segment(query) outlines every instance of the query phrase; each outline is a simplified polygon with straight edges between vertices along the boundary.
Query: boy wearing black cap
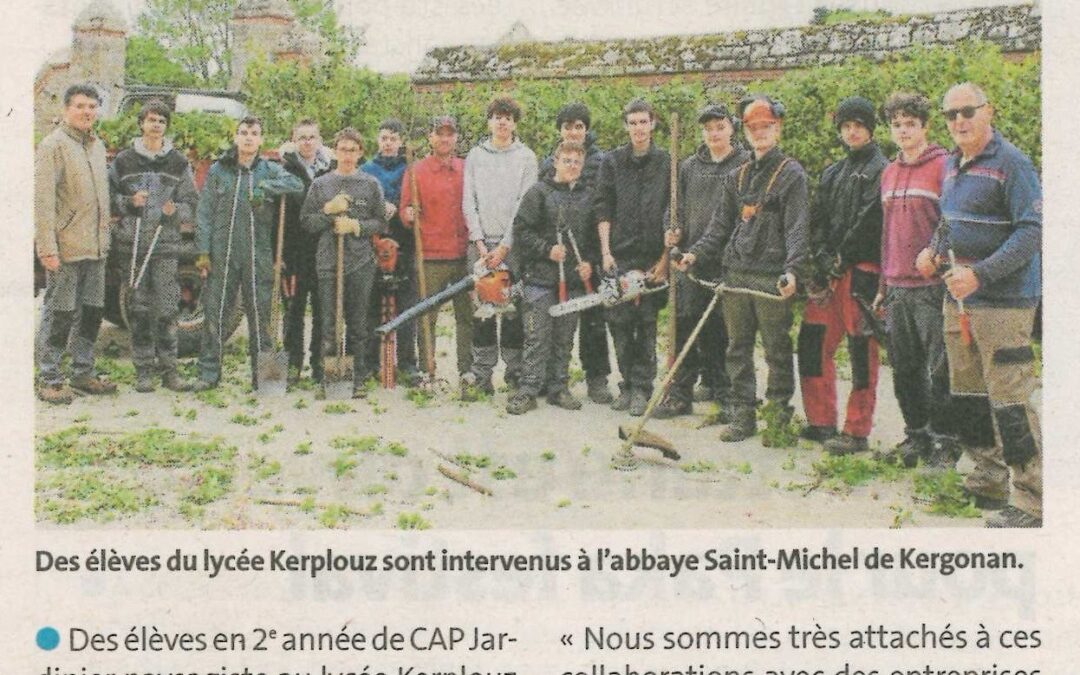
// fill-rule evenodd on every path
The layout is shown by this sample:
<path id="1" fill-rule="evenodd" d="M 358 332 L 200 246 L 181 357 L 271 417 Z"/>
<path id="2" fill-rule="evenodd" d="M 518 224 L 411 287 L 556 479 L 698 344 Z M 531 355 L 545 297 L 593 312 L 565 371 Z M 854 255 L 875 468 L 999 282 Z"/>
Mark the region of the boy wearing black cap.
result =
<path id="1" fill-rule="evenodd" d="M 665 233 L 665 244 L 686 250 L 700 239 L 719 203 L 723 185 L 733 171 L 749 159 L 749 153 L 737 143 L 738 121 L 725 106 L 711 103 L 700 111 L 698 121 L 702 126 L 702 143 L 694 154 L 681 163 L 678 174 L 677 229 Z M 692 413 L 693 386 L 700 374 L 705 389 L 709 390 L 708 398 L 721 403 L 721 422 L 727 423 L 726 407 L 730 382 L 725 370 L 725 353 L 728 341 L 722 313 L 715 310 L 710 316 L 672 384 L 667 397 L 654 412 L 654 416 L 661 419 Z M 709 302 L 713 294 L 680 273 L 675 276 L 679 301 L 677 310 L 676 347 L 680 351 Z M 698 268 L 697 274 L 709 278 L 717 277 L 719 270 L 714 268 Z"/>
<path id="2" fill-rule="evenodd" d="M 757 382 L 754 361 L 755 338 L 760 334 L 769 373 L 764 397 L 779 410 L 773 424 L 784 426 L 793 412 L 789 402 L 795 391 L 795 364 L 789 332 L 793 321 L 792 301 L 797 282 L 796 271 L 803 265 L 807 255 L 807 178 L 799 162 L 784 154 L 778 145 L 782 132 L 783 104 L 757 94 L 741 101 L 738 110 L 753 155 L 724 184 L 719 204 L 706 231 L 676 266 L 683 271 L 698 262 L 721 261 L 723 282 L 733 290 L 723 295 L 723 311 L 729 342 L 725 361 L 730 381 L 730 424 L 719 434 L 723 442 L 740 442 L 756 433 Z"/>
<path id="3" fill-rule="evenodd" d="M 602 308 L 596 307 L 580 312 L 579 319 L 578 354 L 585 374 L 589 399 L 596 403 L 604 405 L 612 403 L 613 398 L 608 388 L 607 378 L 611 371 L 606 325 Z M 584 145 L 585 151 L 584 164 L 578 181 L 585 189 L 591 189 L 595 186 L 601 164 L 605 153 L 595 145 L 595 134 L 590 130 L 591 116 L 588 106 L 579 102 L 572 102 L 562 106 L 556 116 L 556 126 L 560 134 L 560 143 L 574 143 Z M 540 180 L 554 179 L 557 147 L 540 165 Z M 590 281 L 593 288 L 598 287 L 599 279 L 594 269 L 593 277 Z"/>
<path id="4" fill-rule="evenodd" d="M 842 455 L 866 450 L 875 405 L 878 370 L 878 348 L 866 313 L 876 294 L 879 280 L 882 219 L 880 179 L 887 160 L 873 139 L 876 122 L 873 106 L 867 99 L 855 96 L 841 101 L 833 118 L 848 156 L 824 170 L 811 212 L 810 227 L 815 273 L 807 279 L 808 302 L 805 309 L 798 339 L 799 372 L 804 408 L 809 425 L 803 432 L 804 437 L 823 442 L 828 453 Z M 852 370 L 852 383 L 842 435 L 836 434 L 837 412 L 836 377 L 834 357 L 841 340 L 846 334 Z"/>

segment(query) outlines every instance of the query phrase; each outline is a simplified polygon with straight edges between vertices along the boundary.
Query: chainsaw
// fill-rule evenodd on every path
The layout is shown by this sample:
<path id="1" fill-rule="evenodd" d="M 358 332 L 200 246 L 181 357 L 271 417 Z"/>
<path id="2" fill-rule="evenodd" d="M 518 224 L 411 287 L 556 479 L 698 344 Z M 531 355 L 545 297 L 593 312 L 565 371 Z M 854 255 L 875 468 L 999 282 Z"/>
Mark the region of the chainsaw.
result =
<path id="1" fill-rule="evenodd" d="M 643 296 L 666 290 L 668 286 L 667 282 L 654 286 L 648 286 L 646 272 L 639 270 L 631 270 L 621 275 L 617 273 L 601 278 L 597 292 L 572 299 L 552 306 L 548 311 L 551 316 L 556 317 L 586 310 L 598 306 L 609 307 L 637 300 Z"/>

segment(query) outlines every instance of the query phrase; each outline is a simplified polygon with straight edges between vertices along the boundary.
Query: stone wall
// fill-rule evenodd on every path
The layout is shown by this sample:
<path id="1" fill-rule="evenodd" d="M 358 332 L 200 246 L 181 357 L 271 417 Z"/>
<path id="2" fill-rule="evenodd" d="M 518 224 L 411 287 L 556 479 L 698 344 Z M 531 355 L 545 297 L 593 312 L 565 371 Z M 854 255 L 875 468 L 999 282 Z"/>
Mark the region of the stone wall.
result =
<path id="1" fill-rule="evenodd" d="M 980 8 L 932 14 L 890 17 L 880 22 L 863 21 L 833 25 L 739 31 L 718 34 L 601 41 L 530 42 L 481 46 L 460 46 L 431 49 L 412 77 L 418 88 L 439 89 L 456 82 L 627 76 L 646 82 L 662 81 L 681 74 L 716 80 L 743 81 L 760 77 L 777 77 L 783 70 L 836 63 L 857 55 L 879 61 L 893 52 L 916 46 L 948 46 L 971 38 L 995 42 L 1006 54 L 1026 54 L 1041 49 L 1041 14 L 1037 5 Z"/>

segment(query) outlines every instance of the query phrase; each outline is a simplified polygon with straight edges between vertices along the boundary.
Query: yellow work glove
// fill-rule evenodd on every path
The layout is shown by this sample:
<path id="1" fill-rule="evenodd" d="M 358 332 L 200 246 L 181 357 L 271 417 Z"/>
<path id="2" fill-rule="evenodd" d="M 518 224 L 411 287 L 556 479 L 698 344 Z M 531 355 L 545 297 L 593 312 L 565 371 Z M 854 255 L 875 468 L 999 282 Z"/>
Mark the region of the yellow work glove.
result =
<path id="1" fill-rule="evenodd" d="M 198 254 L 195 260 L 194 265 L 198 271 L 202 271 L 209 270 L 210 266 L 210 259 L 208 254 L 202 253 L 204 254 Z"/>
<path id="2" fill-rule="evenodd" d="M 325 204 L 322 209 L 325 214 L 333 216 L 343 213 L 347 210 L 350 204 L 350 197 L 344 193 L 339 193 Z"/>
<path id="3" fill-rule="evenodd" d="M 340 216 L 334 219 L 334 232 L 339 235 L 352 234 L 358 236 L 360 235 L 360 224 L 358 220 L 348 217 Z"/>

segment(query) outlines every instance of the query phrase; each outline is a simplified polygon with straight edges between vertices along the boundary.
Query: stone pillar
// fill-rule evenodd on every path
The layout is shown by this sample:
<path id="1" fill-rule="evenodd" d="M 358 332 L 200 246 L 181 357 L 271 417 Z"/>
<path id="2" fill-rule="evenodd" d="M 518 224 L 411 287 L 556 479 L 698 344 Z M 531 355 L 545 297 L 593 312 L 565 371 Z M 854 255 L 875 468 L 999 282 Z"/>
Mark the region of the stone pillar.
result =
<path id="1" fill-rule="evenodd" d="M 272 56 L 283 38 L 294 28 L 295 16 L 285 0 L 240 0 L 233 15 L 232 22 L 233 43 L 232 48 L 231 77 L 227 88 L 239 91 L 242 82 L 246 65 L 259 54 Z"/>

